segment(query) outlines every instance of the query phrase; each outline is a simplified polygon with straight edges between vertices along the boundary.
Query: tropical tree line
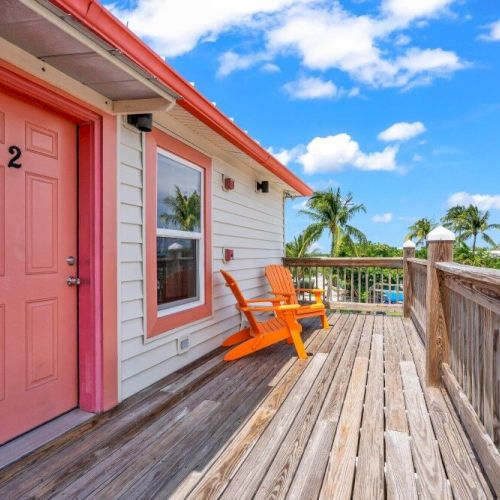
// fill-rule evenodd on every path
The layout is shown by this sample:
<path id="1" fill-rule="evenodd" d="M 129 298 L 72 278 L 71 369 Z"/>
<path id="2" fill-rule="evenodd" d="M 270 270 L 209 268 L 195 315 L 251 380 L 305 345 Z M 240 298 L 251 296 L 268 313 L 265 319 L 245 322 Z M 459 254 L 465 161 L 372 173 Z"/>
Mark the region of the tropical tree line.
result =
<path id="1" fill-rule="evenodd" d="M 352 256 L 386 257 L 402 255 L 402 250 L 382 243 L 374 243 L 369 241 L 364 233 L 353 225 L 352 220 L 359 213 L 367 211 L 364 204 L 355 202 L 352 193 L 342 194 L 340 188 L 315 192 L 308 200 L 305 209 L 300 211 L 311 219 L 311 224 L 301 233 L 286 245 L 286 256 L 300 258 L 309 256 L 320 255 L 320 251 L 314 249 L 314 245 L 324 233 L 328 234 L 330 241 L 330 251 L 328 255 L 333 257 Z M 500 268 L 500 258 L 496 258 L 488 251 L 498 246 L 489 233 L 493 230 L 500 230 L 500 224 L 490 222 L 490 211 L 482 211 L 475 205 L 451 207 L 440 220 L 440 223 L 455 233 L 455 261 L 472 265 Z M 408 229 L 407 239 L 413 239 L 417 246 L 417 256 L 426 257 L 426 237 L 439 223 L 427 218 L 421 218 L 414 222 Z M 477 247 L 480 240 L 487 244 L 487 248 Z"/>

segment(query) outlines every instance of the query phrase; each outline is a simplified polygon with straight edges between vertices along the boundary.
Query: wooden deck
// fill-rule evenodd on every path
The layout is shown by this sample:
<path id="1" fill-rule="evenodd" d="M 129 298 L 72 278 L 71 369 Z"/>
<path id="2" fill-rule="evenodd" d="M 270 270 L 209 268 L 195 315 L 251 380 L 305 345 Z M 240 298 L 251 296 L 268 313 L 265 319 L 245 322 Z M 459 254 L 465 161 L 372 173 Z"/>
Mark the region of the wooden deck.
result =
<path id="1" fill-rule="evenodd" d="M 305 362 L 293 357 L 293 347 L 284 343 L 233 363 L 222 363 L 220 353 L 215 353 L 131 398 L 115 410 L 86 423 L 0 472 L 0 498 L 195 498 L 372 498 L 494 498 L 447 394 L 439 389 L 422 389 L 424 349 L 411 321 L 393 317 L 350 314 L 337 314 L 329 319 L 334 326 L 329 330 L 314 330 L 315 320 L 307 321 L 304 336 L 310 357 Z"/>

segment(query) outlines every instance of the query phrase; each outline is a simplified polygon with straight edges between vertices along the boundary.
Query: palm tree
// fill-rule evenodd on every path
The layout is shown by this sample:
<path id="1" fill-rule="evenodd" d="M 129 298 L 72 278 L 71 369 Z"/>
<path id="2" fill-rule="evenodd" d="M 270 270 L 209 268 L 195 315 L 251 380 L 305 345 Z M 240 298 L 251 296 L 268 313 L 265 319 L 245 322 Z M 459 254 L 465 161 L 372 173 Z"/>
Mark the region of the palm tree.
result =
<path id="1" fill-rule="evenodd" d="M 201 209 L 201 198 L 198 192 L 194 191 L 189 195 L 183 195 L 179 187 L 180 186 L 175 186 L 175 195 L 168 196 L 163 200 L 165 205 L 171 209 L 172 213 L 165 213 L 160 216 L 165 222 L 167 224 L 171 223 L 179 229 L 186 231 L 200 231 Z"/>
<path id="2" fill-rule="evenodd" d="M 426 218 L 422 218 L 417 220 L 414 224 L 409 227 L 409 232 L 406 238 L 411 240 L 416 238 L 416 245 L 424 246 L 427 240 L 427 235 L 436 227 L 436 223 Z"/>
<path id="3" fill-rule="evenodd" d="M 291 241 L 286 244 L 285 253 L 286 251 L 286 257 L 295 258 L 301 258 L 306 256 L 312 253 L 317 253 L 317 251 L 311 252 L 311 245 L 318 239 L 317 235 L 313 234 L 307 227 L 304 231 L 297 236 Z"/>
<path id="4" fill-rule="evenodd" d="M 463 228 L 463 221 L 466 211 L 466 207 L 461 205 L 457 205 L 449 208 L 445 215 L 441 219 L 441 221 L 444 226 L 449 229 L 456 233 L 457 237 L 457 241 L 461 241 L 461 235 Z"/>
<path id="5" fill-rule="evenodd" d="M 339 187 L 335 192 L 331 187 L 329 190 L 315 192 L 307 202 L 308 209 L 300 212 L 308 216 L 314 221 L 308 228 L 313 238 L 319 238 L 325 229 L 329 232 L 331 239 L 331 249 L 330 256 L 338 256 L 340 248 L 346 248 L 356 253 L 356 248 L 355 243 L 362 243 L 366 242 L 366 236 L 357 228 L 349 224 L 350 220 L 359 212 L 366 212 L 366 207 L 362 204 L 355 204 L 353 201 L 353 195 L 350 193 L 343 197 Z"/>
<path id="6" fill-rule="evenodd" d="M 500 230 L 500 224 L 489 224 L 489 211 L 482 212 L 476 205 L 470 205 L 465 210 L 462 220 L 462 227 L 461 240 L 464 241 L 470 238 L 473 238 L 472 249 L 472 255 L 475 255 L 476 249 L 477 237 L 480 236 L 490 246 L 495 247 L 497 243 L 485 232 L 494 229 Z"/>

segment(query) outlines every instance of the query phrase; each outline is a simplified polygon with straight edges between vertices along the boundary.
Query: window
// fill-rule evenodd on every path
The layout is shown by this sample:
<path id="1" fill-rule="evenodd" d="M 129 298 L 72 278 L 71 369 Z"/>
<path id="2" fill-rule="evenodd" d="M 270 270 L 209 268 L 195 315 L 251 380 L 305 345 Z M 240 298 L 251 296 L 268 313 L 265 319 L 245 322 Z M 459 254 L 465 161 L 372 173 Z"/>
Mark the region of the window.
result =
<path id="1" fill-rule="evenodd" d="M 201 209 L 203 202 L 203 169 L 187 163 L 181 159 L 159 149 L 157 155 L 157 298 L 158 310 L 166 313 L 203 301 L 203 289 L 202 285 L 203 271 L 203 214 Z"/>
<path id="2" fill-rule="evenodd" d="M 147 138 L 146 180 L 147 270 L 148 336 L 154 336 L 210 315 L 212 310 L 211 299 L 211 227 L 210 200 L 211 160 L 203 154 L 168 135 L 155 129 Z"/>

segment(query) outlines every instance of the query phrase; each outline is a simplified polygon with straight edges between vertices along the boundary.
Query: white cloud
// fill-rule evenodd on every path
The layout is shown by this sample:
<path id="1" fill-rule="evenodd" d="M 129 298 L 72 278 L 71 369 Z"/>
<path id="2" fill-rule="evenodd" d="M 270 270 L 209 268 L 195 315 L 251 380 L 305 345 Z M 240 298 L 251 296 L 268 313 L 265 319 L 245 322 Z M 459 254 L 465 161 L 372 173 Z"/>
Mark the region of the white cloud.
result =
<path id="1" fill-rule="evenodd" d="M 269 62 L 264 64 L 263 65 L 261 68 L 262 71 L 266 73 L 275 73 L 280 72 L 280 68 L 278 65 Z"/>
<path id="2" fill-rule="evenodd" d="M 466 205 L 466 206 L 471 204 L 476 206 L 482 210 L 489 210 L 491 209 L 500 210 L 500 194 L 493 195 L 487 194 L 470 194 L 466 192 L 457 192 L 450 196 L 447 201 L 447 205 L 450 207 L 458 205 Z"/>
<path id="3" fill-rule="evenodd" d="M 416 162 L 420 162 L 424 160 L 423 156 L 417 153 L 415 153 L 412 158 L 412 161 Z"/>
<path id="4" fill-rule="evenodd" d="M 232 50 L 220 56 L 219 76 L 227 76 L 233 71 L 244 70 L 261 63 L 271 64 L 278 55 L 284 54 L 297 56 L 305 68 L 312 70 L 325 70 L 336 69 L 347 73 L 353 80 L 374 87 L 399 87 L 406 88 L 429 83 L 435 78 L 448 76 L 466 66 L 455 53 L 441 48 L 420 49 L 408 45 L 412 42 L 403 31 L 447 11 L 453 0 L 383 0 L 379 12 L 369 15 L 358 15 L 344 9 L 340 3 L 321 0 L 262 0 L 244 1 L 224 0 L 204 2 L 197 0 L 185 0 L 179 3 L 172 0 L 136 0 L 129 9 L 114 5 L 111 10 L 163 56 L 175 57 L 193 50 L 200 43 L 214 42 L 221 34 L 231 31 L 241 33 L 245 47 L 261 47 L 241 56 Z"/>
<path id="5" fill-rule="evenodd" d="M 481 40 L 486 41 L 500 41 L 500 19 L 490 24 L 485 27 L 488 31 L 487 32 L 482 34 L 477 37 Z"/>
<path id="6" fill-rule="evenodd" d="M 278 161 L 284 165 L 286 165 L 292 161 L 295 161 L 296 159 L 304 150 L 303 146 L 299 145 L 294 147 L 290 149 L 282 149 L 279 151 L 275 151 L 272 147 L 268 148 L 268 152 L 274 156 Z"/>
<path id="7" fill-rule="evenodd" d="M 383 151 L 366 154 L 361 150 L 358 143 L 351 138 L 346 132 L 332 136 L 322 137 L 317 137 L 310 141 L 306 147 L 306 151 L 297 157 L 298 163 L 302 164 L 305 172 L 310 174 L 320 172 L 340 171 L 349 166 L 362 170 L 395 170 L 397 166 L 396 159 L 398 147 L 386 147 Z"/>
<path id="8" fill-rule="evenodd" d="M 319 8 L 315 5 L 303 5 L 288 9 L 276 25 L 267 31 L 267 49 L 270 54 L 287 53 L 295 53 L 306 68 L 314 70 L 338 69 L 348 74 L 353 79 L 374 87 L 407 87 L 429 83 L 433 78 L 448 76 L 456 71 L 465 67 L 456 54 L 439 48 L 422 50 L 413 46 L 391 58 L 390 52 L 383 47 L 389 35 L 407 27 L 418 12 L 404 13 L 404 17 L 397 17 L 395 13 L 385 18 L 353 15 L 342 8 L 337 2 L 330 7 Z M 422 15 L 436 14 L 442 8 L 436 5 L 421 9 Z"/>
<path id="9" fill-rule="evenodd" d="M 375 215 L 371 218 L 374 223 L 388 223 L 392 221 L 393 219 L 393 215 L 390 211 L 386 213 L 380 214 L 379 215 Z"/>
<path id="10" fill-rule="evenodd" d="M 261 53 L 242 55 L 236 53 L 232 51 L 227 51 L 220 56 L 219 61 L 219 67 L 217 73 L 218 77 L 223 77 L 227 76 L 235 71 L 248 69 L 258 63 L 265 61 L 269 58 L 265 53 Z"/>
<path id="11" fill-rule="evenodd" d="M 163 55 L 170 57 L 178 56 L 190 51 L 200 42 L 216 40 L 219 34 L 234 27 L 240 27 L 259 26 L 259 17 L 277 12 L 288 7 L 302 3 L 309 0 L 260 0 L 244 1 L 224 0 L 212 1 L 184 0 L 180 2 L 173 0 L 137 0 L 131 8 L 121 7 L 116 4 L 110 8 L 122 21 L 126 22 L 135 33 L 142 37 Z"/>
<path id="12" fill-rule="evenodd" d="M 304 77 L 297 80 L 285 84 L 283 88 L 292 98 L 302 100 L 310 99 L 329 98 L 337 96 L 339 92 L 339 90 L 333 82 L 329 80 L 322 80 L 321 78 L 313 77 Z"/>
<path id="13" fill-rule="evenodd" d="M 411 21 L 418 18 L 435 16 L 440 13 L 454 1 L 452 0 L 419 0 L 415 1 L 407 0 L 383 0 L 382 9 L 386 14 L 399 20 Z"/>
<path id="14" fill-rule="evenodd" d="M 466 68 L 467 64 L 461 61 L 457 55 L 453 52 L 440 49 L 428 49 L 410 48 L 405 54 L 397 59 L 395 64 L 398 68 L 398 74 L 395 80 L 395 85 L 410 88 L 417 85 L 430 84 L 435 77 L 446 77 L 459 70 Z"/>
<path id="15" fill-rule="evenodd" d="M 385 142 L 400 141 L 405 141 L 415 137 L 425 132 L 426 128 L 422 122 L 398 122 L 378 134 L 377 138 Z"/>
<path id="16" fill-rule="evenodd" d="M 398 34 L 395 39 L 394 43 L 398 46 L 403 46 L 407 45 L 411 42 L 411 38 L 409 36 L 402 34 Z"/>

